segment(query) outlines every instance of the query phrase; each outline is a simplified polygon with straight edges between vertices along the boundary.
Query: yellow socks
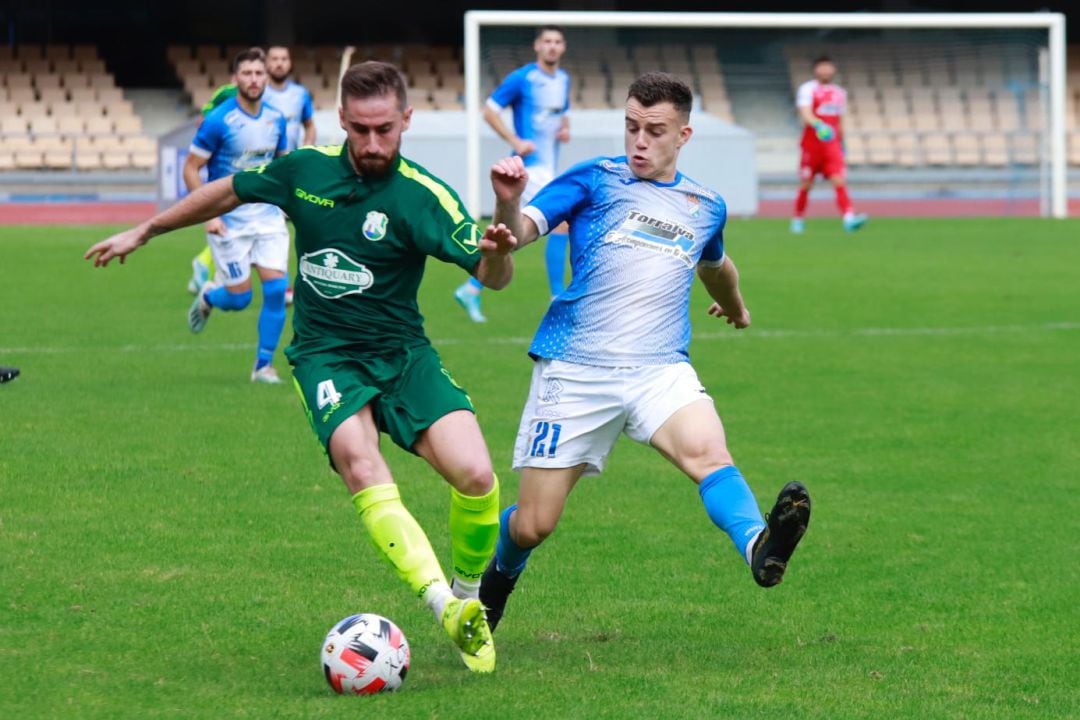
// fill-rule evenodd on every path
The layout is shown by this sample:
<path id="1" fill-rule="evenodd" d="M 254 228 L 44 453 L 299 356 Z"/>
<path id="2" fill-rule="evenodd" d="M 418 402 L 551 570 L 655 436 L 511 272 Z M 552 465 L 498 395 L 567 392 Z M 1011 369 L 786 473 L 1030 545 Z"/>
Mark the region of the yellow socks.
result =
<path id="1" fill-rule="evenodd" d="M 451 535 L 455 595 L 461 598 L 478 596 L 480 578 L 494 552 L 499 532 L 499 488 L 497 476 L 491 490 L 485 495 L 476 497 L 464 495 L 451 487 L 451 503 L 449 523 Z"/>
<path id="2" fill-rule="evenodd" d="M 382 484 L 367 488 L 355 494 L 352 500 L 375 548 L 392 566 L 401 580 L 439 616 L 451 594 L 444 574 L 425 533 L 401 502 L 398 486 L 391 484 Z"/>

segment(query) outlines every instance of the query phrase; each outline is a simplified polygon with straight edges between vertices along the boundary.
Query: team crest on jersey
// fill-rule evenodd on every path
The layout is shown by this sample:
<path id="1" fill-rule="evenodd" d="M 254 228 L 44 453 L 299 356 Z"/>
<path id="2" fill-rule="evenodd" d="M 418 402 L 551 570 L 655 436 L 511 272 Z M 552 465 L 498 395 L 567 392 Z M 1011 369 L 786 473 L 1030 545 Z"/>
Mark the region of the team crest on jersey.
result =
<path id="1" fill-rule="evenodd" d="M 685 195 L 688 212 L 691 217 L 698 217 L 700 213 L 701 204 L 700 197 L 690 194 Z"/>
<path id="2" fill-rule="evenodd" d="M 367 215 L 362 230 L 365 238 L 372 241 L 378 241 L 385 237 L 388 224 L 388 218 L 386 214 L 378 211 L 370 211 Z"/>
<path id="3" fill-rule="evenodd" d="M 299 261 L 299 271 L 302 278 L 317 294 L 326 299 L 336 299 L 352 294 L 361 294 L 374 284 L 374 276 L 365 266 L 357 262 L 341 251 L 334 248 L 327 248 L 315 252 L 302 255 Z"/>

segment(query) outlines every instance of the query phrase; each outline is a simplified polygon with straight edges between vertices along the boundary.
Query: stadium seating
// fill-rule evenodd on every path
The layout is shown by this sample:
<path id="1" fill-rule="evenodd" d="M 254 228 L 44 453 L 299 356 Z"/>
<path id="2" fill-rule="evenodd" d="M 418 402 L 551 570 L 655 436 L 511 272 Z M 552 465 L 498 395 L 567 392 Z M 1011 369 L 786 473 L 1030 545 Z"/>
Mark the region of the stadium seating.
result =
<path id="1" fill-rule="evenodd" d="M 153 168 L 156 164 L 156 142 L 143 134 L 140 119 L 99 56 L 96 46 L 51 44 L 47 45 L 21 44 L 10 53 L 0 53 L 0 170 L 96 170 L 105 167 L 118 169 Z M 97 147 L 96 143 L 103 138 L 132 141 L 131 145 Z M 151 144 L 153 148 L 152 156 L 146 152 Z"/>
<path id="2" fill-rule="evenodd" d="M 1020 54 L 984 57 L 959 45 L 922 48 L 917 59 L 901 58 L 904 49 L 881 43 L 867 44 L 849 43 L 832 51 L 843 73 L 839 79 L 849 90 L 850 107 L 847 152 L 851 166 L 945 167 L 1030 165 L 1037 161 L 1042 114 L 1031 58 Z M 663 69 L 690 80 L 702 109 L 732 123 L 738 121 L 738 107 L 733 109 L 716 46 L 707 44 L 674 45 L 666 44 L 624 46 L 600 43 L 575 47 L 563 62 L 573 81 L 572 102 L 576 108 L 603 109 L 621 106 L 626 86 L 641 72 Z M 406 74 L 411 105 L 422 110 L 463 109 L 464 82 L 460 48 L 408 44 L 360 46 L 352 61 L 379 58 L 397 63 Z M 170 46 L 165 53 L 196 109 L 205 103 L 217 86 L 229 80 L 228 58 L 241 47 Z M 341 48 L 333 46 L 292 47 L 294 76 L 311 91 L 316 109 L 335 108 Z M 512 70 L 534 59 L 528 45 L 487 47 L 482 82 L 486 93 Z M 1069 162 L 1080 166 L 1080 47 L 1070 47 L 1068 61 Z M 785 48 L 792 91 L 808 77 L 809 59 L 820 49 L 796 45 Z M 792 129 L 798 129 L 792 112 Z"/>

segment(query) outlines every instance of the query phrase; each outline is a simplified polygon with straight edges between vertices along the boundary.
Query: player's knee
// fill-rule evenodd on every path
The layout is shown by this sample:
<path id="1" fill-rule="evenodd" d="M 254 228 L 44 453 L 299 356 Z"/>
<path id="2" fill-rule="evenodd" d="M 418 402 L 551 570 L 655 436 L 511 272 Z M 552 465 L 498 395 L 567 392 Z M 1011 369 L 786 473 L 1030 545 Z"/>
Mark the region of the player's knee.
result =
<path id="1" fill-rule="evenodd" d="M 494 473 L 490 462 L 482 460 L 477 460 L 458 470 L 454 479 L 454 486 L 461 494 L 472 497 L 477 497 L 488 494 L 494 486 Z"/>
<path id="2" fill-rule="evenodd" d="M 541 514 L 523 513 L 519 510 L 515 515 L 515 522 L 513 528 L 513 539 L 520 547 L 531 548 L 539 545 L 552 534 L 558 521 L 557 517 L 548 517 Z"/>
<path id="3" fill-rule="evenodd" d="M 733 464 L 733 459 L 725 444 L 721 442 L 704 440 L 686 447 L 681 454 L 680 465 L 689 476 L 696 478 L 702 478 L 719 468 Z"/>
<path id="4" fill-rule="evenodd" d="M 358 455 L 352 455 L 342 463 L 337 463 L 337 468 L 346 484 L 350 489 L 368 487 L 384 480 L 384 464 L 366 456 Z"/>

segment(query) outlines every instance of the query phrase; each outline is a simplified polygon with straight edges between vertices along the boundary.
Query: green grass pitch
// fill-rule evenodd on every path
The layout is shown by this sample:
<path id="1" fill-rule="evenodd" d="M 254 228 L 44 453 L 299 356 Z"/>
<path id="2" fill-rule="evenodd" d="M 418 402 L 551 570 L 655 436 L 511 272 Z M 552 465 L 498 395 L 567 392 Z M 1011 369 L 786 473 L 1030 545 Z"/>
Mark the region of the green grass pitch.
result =
<path id="1" fill-rule="evenodd" d="M 195 230 L 156 239 L 123 265 L 95 271 L 80 255 L 111 228 L 0 229 L 0 364 L 22 367 L 23 375 L 0 391 L 0 718 L 79 718 L 1067 718 L 1080 714 L 1080 222 L 992 220 L 876 220 L 858 235 L 843 235 L 836 220 L 811 221 L 805 237 L 789 236 L 783 221 L 732 221 L 726 236 L 755 324 L 741 334 L 708 316 L 701 287 L 694 288 L 692 359 L 724 418 L 733 455 L 766 509 L 785 480 L 799 477 L 814 494 L 812 525 L 781 587 L 762 591 L 702 509 L 694 485 L 647 448 L 622 439 L 603 478 L 582 481 L 555 536 L 537 553 L 497 635 L 499 671 L 490 677 L 469 676 L 432 619 L 374 555 L 339 480 L 328 469 L 291 388 L 249 384 L 258 304 L 240 315 L 215 314 L 200 337 L 186 329 L 188 263 L 202 241 Z M 510 289 L 484 296 L 490 323 L 472 326 L 449 297 L 461 271 L 432 261 L 420 297 L 429 332 L 449 368 L 475 400 L 507 504 L 517 495 L 509 456 L 531 369 L 525 350 L 547 300 L 539 247 L 518 255 L 518 274 Z M 385 614 L 402 626 L 413 648 L 413 667 L 401 693 L 372 698 L 337 697 L 327 688 L 318 663 L 319 641 L 336 620 L 360 610 Z M 383 443 L 406 502 L 447 562 L 447 487 L 425 464 Z"/>

